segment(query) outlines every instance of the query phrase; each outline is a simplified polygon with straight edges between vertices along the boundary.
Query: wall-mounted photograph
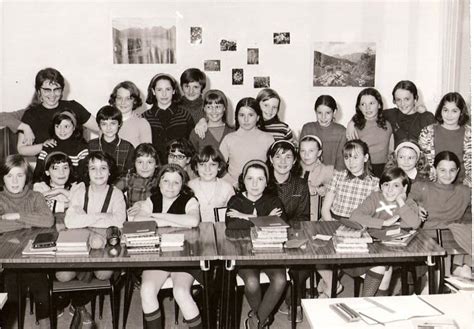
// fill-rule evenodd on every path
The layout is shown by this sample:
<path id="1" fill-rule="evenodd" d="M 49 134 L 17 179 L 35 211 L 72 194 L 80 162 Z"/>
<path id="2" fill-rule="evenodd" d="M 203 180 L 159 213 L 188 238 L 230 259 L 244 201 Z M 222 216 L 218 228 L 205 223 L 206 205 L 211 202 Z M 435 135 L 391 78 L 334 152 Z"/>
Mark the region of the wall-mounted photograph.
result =
<path id="1" fill-rule="evenodd" d="M 176 64 L 176 23 L 175 18 L 164 19 L 162 18 L 112 18 L 112 24 L 113 46 L 113 64 Z"/>
<path id="2" fill-rule="evenodd" d="M 194 26 L 192 27 L 190 27 L 190 43 L 193 44 L 202 44 L 202 27 L 198 27 Z"/>
<path id="3" fill-rule="evenodd" d="M 273 43 L 276 44 L 280 45 L 283 44 L 290 44 L 290 33 L 288 32 L 276 32 L 278 33 L 273 33 Z"/>
<path id="4" fill-rule="evenodd" d="M 374 42 L 355 42 L 351 43 L 345 42 L 317 42 L 314 47 L 313 74 L 313 86 L 357 87 L 374 87 L 375 79 L 376 45 Z"/>
<path id="5" fill-rule="evenodd" d="M 244 79 L 244 70 L 242 69 L 232 69 L 232 85 L 243 85 Z"/>
<path id="6" fill-rule="evenodd" d="M 251 65 L 258 64 L 259 64 L 259 49 L 257 48 L 248 48 L 247 51 L 247 64 Z"/>
<path id="7" fill-rule="evenodd" d="M 220 71 L 220 60 L 205 60 L 204 63 L 204 71 Z"/>
<path id="8" fill-rule="evenodd" d="M 264 77 L 254 77 L 254 88 L 270 88 L 270 77 L 268 76 Z"/>
<path id="9" fill-rule="evenodd" d="M 221 39 L 220 44 L 220 50 L 223 51 L 236 51 L 237 49 L 237 42 L 234 40 Z"/>

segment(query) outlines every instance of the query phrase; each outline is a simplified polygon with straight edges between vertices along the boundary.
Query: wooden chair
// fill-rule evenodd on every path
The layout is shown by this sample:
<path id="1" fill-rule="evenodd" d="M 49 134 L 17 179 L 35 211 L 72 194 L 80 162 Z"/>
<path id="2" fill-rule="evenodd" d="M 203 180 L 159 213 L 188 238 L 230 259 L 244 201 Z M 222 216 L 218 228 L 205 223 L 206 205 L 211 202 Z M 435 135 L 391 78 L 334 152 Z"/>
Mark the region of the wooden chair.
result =
<path id="1" fill-rule="evenodd" d="M 112 317 L 112 324 L 114 329 L 118 329 L 119 325 L 120 307 L 120 291 L 122 279 L 122 275 L 118 275 L 114 274 L 110 280 L 99 280 L 94 278 L 89 282 L 84 282 L 77 280 L 73 280 L 66 282 L 54 281 L 55 275 L 53 271 L 49 276 L 50 287 L 49 291 L 50 301 L 50 320 L 53 328 L 56 328 L 57 324 L 57 309 L 56 304 L 54 301 L 54 294 L 69 292 L 95 292 L 94 296 L 91 301 L 92 318 L 95 319 L 96 299 L 98 293 L 100 295 L 99 302 L 99 318 L 102 318 L 104 298 L 104 293 L 108 292 L 110 296 L 111 311 Z"/>

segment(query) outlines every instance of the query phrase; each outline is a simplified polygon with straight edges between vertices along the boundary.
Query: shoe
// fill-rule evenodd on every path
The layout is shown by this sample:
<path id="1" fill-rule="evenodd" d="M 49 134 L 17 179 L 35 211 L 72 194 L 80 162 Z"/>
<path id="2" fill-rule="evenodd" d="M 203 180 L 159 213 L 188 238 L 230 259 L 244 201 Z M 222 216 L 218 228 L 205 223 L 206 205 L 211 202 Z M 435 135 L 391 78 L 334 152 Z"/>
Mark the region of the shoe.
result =
<path id="1" fill-rule="evenodd" d="M 258 329 L 259 325 L 259 322 L 257 318 L 250 316 L 249 315 L 245 321 L 245 329 Z M 249 314 L 250 315 L 250 311 Z"/>
<path id="2" fill-rule="evenodd" d="M 80 306 L 82 307 L 78 307 L 79 311 L 81 315 L 82 328 L 89 328 L 94 322 L 91 315 L 84 306 Z"/>
<path id="3" fill-rule="evenodd" d="M 297 306 L 296 319 L 296 323 L 301 323 L 303 320 L 303 315 L 302 308 L 301 306 Z M 288 311 L 287 320 L 291 322 L 291 318 L 292 314 L 291 311 L 291 307 L 289 313 Z"/>
<path id="4" fill-rule="evenodd" d="M 289 305 L 285 302 L 283 302 L 279 308 L 278 311 L 279 313 L 287 315 L 290 314 L 290 309 Z"/>
<path id="5" fill-rule="evenodd" d="M 326 286 L 326 290 L 325 288 L 324 291 L 319 293 L 319 297 L 317 298 L 330 298 L 331 293 L 331 289 L 330 288 Z M 341 293 L 344 289 L 344 287 L 338 280 L 336 292 L 336 296 Z"/>
<path id="6" fill-rule="evenodd" d="M 78 309 L 76 309 L 73 315 L 72 321 L 71 321 L 70 325 L 70 329 L 80 329 L 81 325 L 81 315 Z"/>
<path id="7" fill-rule="evenodd" d="M 60 308 L 62 309 L 57 309 L 57 317 L 59 318 L 63 316 L 64 314 L 64 308 Z"/>
<path id="8" fill-rule="evenodd" d="M 466 265 L 462 265 L 464 266 L 458 266 L 452 271 L 452 275 L 464 278 L 471 279 L 472 277 L 472 271 L 470 267 Z"/>

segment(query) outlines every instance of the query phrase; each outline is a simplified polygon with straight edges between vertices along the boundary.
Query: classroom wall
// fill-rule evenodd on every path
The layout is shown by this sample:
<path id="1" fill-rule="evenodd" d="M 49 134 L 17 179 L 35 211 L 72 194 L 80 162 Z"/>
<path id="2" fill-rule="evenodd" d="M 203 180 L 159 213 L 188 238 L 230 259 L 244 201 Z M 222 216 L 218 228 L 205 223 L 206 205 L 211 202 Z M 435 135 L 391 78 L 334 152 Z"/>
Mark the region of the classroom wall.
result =
<path id="1" fill-rule="evenodd" d="M 402 79 L 409 79 L 415 82 L 420 90 L 421 97 L 430 111 L 434 111 L 441 96 L 442 40 L 443 19 L 442 0 L 411 1 L 335 1 L 238 1 L 172 1 L 74 1 L 4 2 L 2 29 L 2 86 L 1 111 L 11 111 L 26 107 L 30 102 L 34 89 L 34 78 L 38 70 L 50 66 L 60 70 L 68 81 L 65 99 L 75 99 L 93 113 L 106 103 L 114 85 L 125 79 L 134 81 L 145 94 L 150 77 L 160 72 L 167 72 L 178 78 L 183 70 L 189 67 L 203 68 L 203 61 L 207 59 L 221 59 L 221 72 L 206 72 L 209 78 L 209 87 L 222 89 L 227 95 L 233 108 L 241 97 L 256 96 L 259 90 L 253 88 L 253 76 L 270 76 L 271 86 L 283 97 L 282 118 L 298 133 L 305 122 L 314 120 L 313 104 L 319 95 L 330 94 L 337 100 L 340 110 L 338 121 L 345 125 L 354 113 L 354 102 L 361 88 L 349 87 L 312 87 L 313 44 L 320 41 L 376 42 L 376 86 L 383 95 L 386 107 L 392 107 L 391 91 L 395 83 Z M 151 17 L 175 19 L 177 30 L 177 64 L 131 65 L 112 65 L 112 42 L 111 21 L 112 17 Z M 203 44 L 191 45 L 189 41 L 189 26 L 201 26 L 203 30 Z M 291 45 L 273 45 L 273 32 L 291 32 Z M 221 38 L 237 40 L 237 52 L 221 52 L 218 45 Z M 231 85 L 231 68 L 244 68 L 244 86 Z M 247 65 L 247 48 L 260 48 L 260 65 Z"/>

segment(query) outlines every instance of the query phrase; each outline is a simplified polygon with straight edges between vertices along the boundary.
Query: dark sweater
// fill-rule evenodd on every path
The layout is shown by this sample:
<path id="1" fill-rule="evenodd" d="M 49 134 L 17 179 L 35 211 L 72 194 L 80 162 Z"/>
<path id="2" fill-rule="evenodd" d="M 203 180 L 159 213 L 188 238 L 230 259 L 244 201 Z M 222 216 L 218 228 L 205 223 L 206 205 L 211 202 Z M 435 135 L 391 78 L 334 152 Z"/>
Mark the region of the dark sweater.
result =
<path id="1" fill-rule="evenodd" d="M 285 222 L 287 219 L 283 205 L 278 197 L 264 193 L 259 199 L 254 202 L 250 200 L 242 193 L 232 196 L 227 205 L 227 212 L 231 209 L 247 214 L 252 214 L 256 213 L 257 216 L 268 216 L 272 210 L 279 207 L 283 212 L 281 216 Z M 247 230 L 254 225 L 252 222 L 248 220 L 240 218 L 235 218 L 229 217 L 226 213 L 226 228 L 232 230 Z"/>
<path id="2" fill-rule="evenodd" d="M 278 195 L 283 205 L 284 211 L 289 221 L 310 221 L 310 199 L 308 185 L 305 179 L 291 175 L 290 175 L 289 179 L 285 182 L 281 184 L 277 184 L 278 191 Z"/>
<path id="3" fill-rule="evenodd" d="M 391 109 L 387 109 L 382 112 L 385 119 L 391 124 L 394 136 L 395 147 L 397 147 L 400 142 L 405 139 L 409 139 L 417 141 L 420 133 L 423 128 L 427 126 L 436 122 L 434 116 L 431 112 L 418 113 L 418 112 L 408 115 L 404 114 L 397 108 L 393 108 Z"/>
<path id="4" fill-rule="evenodd" d="M 201 119 L 205 117 L 205 114 L 203 108 L 203 102 L 204 104 L 202 97 L 198 97 L 197 99 L 193 100 L 189 100 L 184 96 L 182 96 L 178 103 L 178 107 L 186 111 L 191 115 L 194 122 L 194 125 L 198 123 Z"/>
<path id="5" fill-rule="evenodd" d="M 121 176 L 134 166 L 133 159 L 134 148 L 132 144 L 127 141 L 117 137 L 113 141 L 109 143 L 105 141 L 103 137 L 94 139 L 89 142 L 89 153 L 97 151 L 101 151 L 108 154 L 114 158 L 117 166 L 117 177 Z"/>

